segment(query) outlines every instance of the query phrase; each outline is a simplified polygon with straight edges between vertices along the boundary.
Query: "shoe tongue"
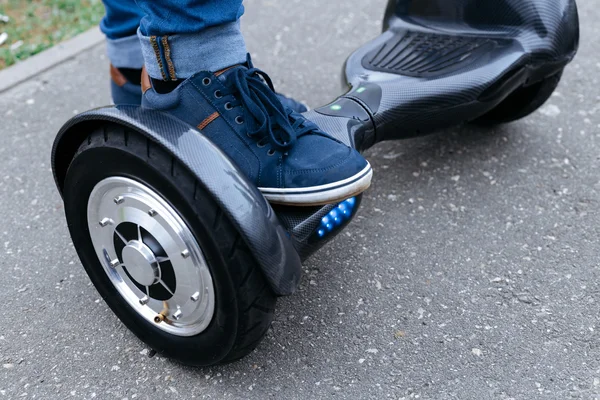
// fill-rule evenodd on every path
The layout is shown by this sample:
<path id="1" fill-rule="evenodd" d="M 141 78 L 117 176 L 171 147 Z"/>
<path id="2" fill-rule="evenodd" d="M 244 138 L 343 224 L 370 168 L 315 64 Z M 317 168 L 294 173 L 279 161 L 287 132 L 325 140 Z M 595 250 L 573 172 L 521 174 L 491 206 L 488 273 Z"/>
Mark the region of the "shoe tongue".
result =
<path id="1" fill-rule="evenodd" d="M 237 64 L 223 69 L 213 73 L 221 82 L 224 82 L 228 76 L 236 70 L 241 68 L 246 69 L 248 69 L 246 65 L 244 64 Z"/>

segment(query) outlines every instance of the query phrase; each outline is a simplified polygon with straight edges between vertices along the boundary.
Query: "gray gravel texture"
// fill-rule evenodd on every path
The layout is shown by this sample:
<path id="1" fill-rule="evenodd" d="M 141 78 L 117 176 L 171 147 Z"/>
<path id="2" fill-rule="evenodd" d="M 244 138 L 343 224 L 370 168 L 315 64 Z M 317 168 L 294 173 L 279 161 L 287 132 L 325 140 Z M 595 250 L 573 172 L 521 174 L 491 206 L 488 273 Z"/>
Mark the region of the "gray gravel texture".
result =
<path id="1" fill-rule="evenodd" d="M 101 45 L 0 96 L 0 306 L 0 398 L 153 399 L 157 398 L 276 399 L 589 399 L 600 398 L 600 260 L 598 241 L 600 233 L 600 92 L 599 88 L 600 58 L 600 0 L 581 0 L 582 38 L 580 54 L 566 72 L 558 91 L 541 111 L 526 120 L 490 130 L 470 126 L 455 128 L 425 138 L 380 144 L 367 153 L 376 173 L 373 187 L 366 196 L 359 216 L 346 232 L 307 262 L 301 288 L 295 296 L 280 300 L 272 329 L 257 351 L 241 361 L 224 367 L 194 370 L 154 355 L 110 313 L 89 281 L 73 249 L 64 219 L 63 207 L 51 177 L 49 155 L 54 135 L 64 121 L 76 113 L 109 102 L 107 61 Z M 384 1 L 251 0 L 243 24 L 256 64 L 271 73 L 281 91 L 295 95 L 315 107 L 339 94 L 340 66 L 349 52 L 379 32 Z"/>

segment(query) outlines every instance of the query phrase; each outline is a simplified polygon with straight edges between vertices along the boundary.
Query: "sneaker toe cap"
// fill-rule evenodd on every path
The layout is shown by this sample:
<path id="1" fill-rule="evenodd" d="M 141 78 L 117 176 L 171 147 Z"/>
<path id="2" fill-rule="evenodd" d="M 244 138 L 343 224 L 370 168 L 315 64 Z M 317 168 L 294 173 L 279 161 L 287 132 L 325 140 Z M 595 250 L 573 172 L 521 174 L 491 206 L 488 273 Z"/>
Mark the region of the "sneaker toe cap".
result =
<path id="1" fill-rule="evenodd" d="M 357 151 L 345 145 L 330 139 L 314 135 L 310 140 L 300 140 L 286 159 L 284 169 L 284 186 L 289 188 L 300 187 L 310 187 L 330 184 L 346 180 L 362 173 L 369 164 Z"/>

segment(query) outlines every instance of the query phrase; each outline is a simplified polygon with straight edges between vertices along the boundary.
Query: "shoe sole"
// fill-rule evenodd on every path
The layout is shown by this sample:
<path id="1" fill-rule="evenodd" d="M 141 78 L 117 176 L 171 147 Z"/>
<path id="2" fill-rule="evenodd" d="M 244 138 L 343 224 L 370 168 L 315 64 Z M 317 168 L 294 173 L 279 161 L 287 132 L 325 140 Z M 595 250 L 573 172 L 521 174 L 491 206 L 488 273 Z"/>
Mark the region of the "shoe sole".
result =
<path id="1" fill-rule="evenodd" d="M 319 206 L 339 202 L 352 197 L 356 196 L 369 188 L 372 180 L 373 172 L 371 165 L 367 162 L 367 166 L 361 171 L 353 176 L 342 181 L 332 183 L 324 185 L 310 187 L 286 189 L 258 188 L 270 203 L 283 205 L 302 206 Z"/>

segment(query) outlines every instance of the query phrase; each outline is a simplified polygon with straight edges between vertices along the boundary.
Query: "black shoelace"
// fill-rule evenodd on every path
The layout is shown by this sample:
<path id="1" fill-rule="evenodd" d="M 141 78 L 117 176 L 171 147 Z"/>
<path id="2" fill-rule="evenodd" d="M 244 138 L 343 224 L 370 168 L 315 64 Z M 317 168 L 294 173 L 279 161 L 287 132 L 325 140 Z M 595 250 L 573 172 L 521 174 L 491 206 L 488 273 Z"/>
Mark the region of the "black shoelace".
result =
<path id="1" fill-rule="evenodd" d="M 316 125 L 293 111 L 284 107 L 276 96 L 272 82 L 268 75 L 259 69 L 251 67 L 247 69 L 237 68 L 229 73 L 226 80 L 232 88 L 237 100 L 231 103 L 233 107 L 241 105 L 244 111 L 243 121 L 247 126 L 249 136 L 254 138 L 260 143 L 266 140 L 272 145 L 273 149 L 284 153 L 293 147 L 298 137 L 309 133 L 325 135 Z"/>

